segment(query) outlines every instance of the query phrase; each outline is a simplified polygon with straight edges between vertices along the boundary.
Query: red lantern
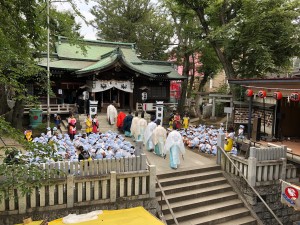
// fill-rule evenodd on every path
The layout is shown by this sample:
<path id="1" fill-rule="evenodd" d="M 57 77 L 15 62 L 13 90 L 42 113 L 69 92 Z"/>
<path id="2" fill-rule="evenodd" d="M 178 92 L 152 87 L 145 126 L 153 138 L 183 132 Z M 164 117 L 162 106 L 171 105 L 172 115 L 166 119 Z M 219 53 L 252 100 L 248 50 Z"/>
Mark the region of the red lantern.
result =
<path id="1" fill-rule="evenodd" d="M 300 100 L 299 97 L 299 93 L 297 92 L 293 92 L 292 94 L 291 92 L 290 99 L 291 101 L 298 102 Z"/>
<path id="2" fill-rule="evenodd" d="M 277 100 L 281 100 L 282 98 L 282 93 L 280 91 L 276 91 L 275 93 L 274 91 L 273 97 Z"/>
<path id="3" fill-rule="evenodd" d="M 266 91 L 262 90 L 261 89 L 258 93 L 258 97 L 263 98 L 267 97 L 266 96 Z"/>
<path id="4" fill-rule="evenodd" d="M 251 89 L 247 89 L 246 92 L 247 97 L 249 97 L 253 96 L 253 90 Z"/>

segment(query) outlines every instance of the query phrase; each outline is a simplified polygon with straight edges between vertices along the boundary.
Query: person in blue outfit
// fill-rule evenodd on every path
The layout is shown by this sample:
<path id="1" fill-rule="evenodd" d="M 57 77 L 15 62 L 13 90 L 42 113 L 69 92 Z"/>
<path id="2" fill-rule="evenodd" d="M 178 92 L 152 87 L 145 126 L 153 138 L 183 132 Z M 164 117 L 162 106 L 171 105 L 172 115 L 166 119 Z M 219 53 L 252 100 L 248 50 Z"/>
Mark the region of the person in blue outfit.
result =
<path id="1" fill-rule="evenodd" d="M 178 131 L 174 130 L 170 132 L 166 140 L 165 146 L 163 154 L 165 155 L 169 152 L 170 163 L 170 167 L 173 169 L 177 169 L 180 164 L 180 161 L 181 156 L 182 154 L 182 158 L 185 153 L 185 148 L 181 134 Z"/>
<path id="2" fill-rule="evenodd" d="M 131 112 L 130 110 L 128 114 L 125 118 L 123 122 L 123 130 L 126 137 L 130 137 L 132 136 L 131 133 L 131 126 L 133 118 L 132 114 L 131 116 Z"/>

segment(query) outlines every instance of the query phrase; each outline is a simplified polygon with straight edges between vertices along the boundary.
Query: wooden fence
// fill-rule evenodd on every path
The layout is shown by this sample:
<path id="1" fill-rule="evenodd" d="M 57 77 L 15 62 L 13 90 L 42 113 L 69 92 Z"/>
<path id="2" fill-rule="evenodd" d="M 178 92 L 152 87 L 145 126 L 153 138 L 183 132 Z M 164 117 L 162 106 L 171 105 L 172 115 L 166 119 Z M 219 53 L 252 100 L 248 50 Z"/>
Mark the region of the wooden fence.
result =
<path id="1" fill-rule="evenodd" d="M 28 213 L 38 209 L 40 211 L 68 208 L 72 207 L 115 202 L 121 198 L 127 200 L 143 199 L 155 197 L 155 180 L 156 172 L 154 164 L 147 166 L 145 153 L 140 156 L 130 158 L 110 159 L 102 159 L 89 161 L 71 162 L 60 162 L 49 164 L 43 164 L 41 165 L 45 172 L 45 180 L 47 184 L 38 189 L 33 189 L 31 193 L 23 196 L 21 192 L 17 189 L 9 191 L 10 198 L 0 202 L 0 215 L 7 215 Z M 57 169 L 60 173 L 52 172 L 50 178 L 50 170 Z"/>
<path id="2" fill-rule="evenodd" d="M 287 164 L 286 153 L 286 147 L 273 148 L 259 149 L 251 146 L 250 151 L 250 155 L 248 159 L 238 156 L 230 155 L 230 158 L 250 183 L 253 186 L 272 185 L 270 184 L 278 183 L 280 179 L 287 180 L 296 179 L 296 167 L 291 164 Z M 238 171 L 223 154 L 221 157 L 221 165 L 222 169 L 229 173 L 233 174 L 237 176 L 242 176 Z"/>

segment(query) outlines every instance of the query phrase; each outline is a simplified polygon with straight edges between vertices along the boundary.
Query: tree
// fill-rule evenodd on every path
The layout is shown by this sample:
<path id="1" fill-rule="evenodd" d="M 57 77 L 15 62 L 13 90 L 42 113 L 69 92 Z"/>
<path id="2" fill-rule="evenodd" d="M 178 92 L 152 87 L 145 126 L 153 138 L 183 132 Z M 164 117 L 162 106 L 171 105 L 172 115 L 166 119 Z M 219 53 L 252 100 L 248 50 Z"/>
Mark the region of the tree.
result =
<path id="1" fill-rule="evenodd" d="M 36 65 L 36 59 L 46 48 L 46 30 L 47 26 L 46 17 L 45 4 L 44 0 L 0 0 L 0 54 L 6 57 L 0 57 L 0 137 L 8 136 L 21 144 L 24 150 L 31 154 L 30 157 L 39 157 L 41 161 L 45 161 L 50 158 L 55 160 L 57 158 L 53 153 L 53 146 L 49 145 L 45 146 L 35 145 L 25 142 L 22 133 L 12 128 L 11 125 L 17 128 L 22 128 L 23 103 L 35 100 L 33 96 L 29 95 L 26 85 L 30 82 L 45 88 L 46 75 L 45 70 Z M 23 193 L 27 192 L 32 188 L 40 186 L 45 177 L 45 171 L 37 164 L 29 164 L 27 159 L 30 155 L 23 155 L 20 160 L 15 157 L 19 154 L 16 149 L 7 147 L 0 148 L 10 160 L 5 160 L 11 164 L 0 164 L 0 177 L 5 176 L 6 179 L 0 181 L 0 195 L 5 191 L 12 187 L 20 187 Z M 58 12 L 54 9 L 51 9 L 51 26 L 52 30 L 51 37 L 55 38 L 55 35 L 64 35 L 72 38 L 75 45 L 75 39 L 79 38 L 78 31 L 78 25 L 75 23 L 73 14 L 66 12 Z M 12 107 L 8 105 L 8 98 L 14 101 L 15 105 Z"/>
<path id="2" fill-rule="evenodd" d="M 279 72 L 287 69 L 290 65 L 291 56 L 299 56 L 300 52 L 299 39 L 299 0 L 293 0 L 289 1 L 281 0 L 268 0 L 264 1 L 252 0 L 205 0 L 201 1 L 185 0 L 177 0 L 178 3 L 193 10 L 196 14 L 199 20 L 199 24 L 203 32 L 204 37 L 214 50 L 228 78 L 245 77 L 262 77 L 269 72 Z"/>
<path id="3" fill-rule="evenodd" d="M 0 18 L 1 22 L 0 27 L 0 39 L 1 43 L 0 50 L 1 55 L 5 55 L 7 57 L 1 57 L 0 62 L 0 83 L 6 85 L 1 85 L 0 92 L 0 97 L 1 103 L 0 115 L 5 115 L 6 120 L 11 122 L 14 127 L 18 128 L 22 128 L 23 109 L 23 105 L 34 100 L 33 96 L 28 95 L 26 84 L 33 83 L 42 87 L 47 87 L 46 82 L 46 74 L 43 69 L 36 65 L 36 59 L 42 51 L 46 51 L 46 32 L 47 26 L 46 13 L 45 9 L 46 5 L 44 1 L 38 1 L 32 0 L 26 1 L 16 0 L 0 1 Z M 58 12 L 54 7 L 50 11 L 50 21 L 51 39 L 53 44 L 56 35 L 63 35 L 69 37 L 74 45 L 80 36 L 78 31 L 80 26 L 75 23 L 74 16 L 69 12 Z M 12 110 L 7 103 L 7 90 L 10 90 L 10 98 L 16 102 Z"/>
<path id="4" fill-rule="evenodd" d="M 93 25 L 98 29 L 98 35 L 100 39 L 108 41 L 136 43 L 139 52 L 142 58 L 147 59 L 165 59 L 167 55 L 163 52 L 167 50 L 170 39 L 173 34 L 171 25 L 166 16 L 159 8 L 155 8 L 150 2 L 150 0 L 113 0 L 109 1 L 105 0 L 97 0 L 97 5 L 92 8 L 91 13 L 97 18 L 93 21 Z"/>
<path id="5" fill-rule="evenodd" d="M 178 43 L 178 46 L 174 48 L 171 53 L 171 58 L 176 60 L 176 64 L 183 67 L 182 70 L 182 75 L 187 78 L 190 77 L 190 82 L 186 79 L 181 84 L 181 91 L 180 100 L 178 104 L 178 109 L 181 114 L 184 110 L 184 104 L 186 100 L 186 97 L 191 97 L 192 89 L 194 82 L 194 76 L 200 64 L 196 62 L 195 56 L 199 56 L 199 42 L 196 37 L 199 36 L 198 28 L 196 24 L 194 13 L 192 10 L 182 7 L 170 0 L 165 0 L 164 5 L 167 9 L 171 15 L 175 32 L 174 37 Z"/>

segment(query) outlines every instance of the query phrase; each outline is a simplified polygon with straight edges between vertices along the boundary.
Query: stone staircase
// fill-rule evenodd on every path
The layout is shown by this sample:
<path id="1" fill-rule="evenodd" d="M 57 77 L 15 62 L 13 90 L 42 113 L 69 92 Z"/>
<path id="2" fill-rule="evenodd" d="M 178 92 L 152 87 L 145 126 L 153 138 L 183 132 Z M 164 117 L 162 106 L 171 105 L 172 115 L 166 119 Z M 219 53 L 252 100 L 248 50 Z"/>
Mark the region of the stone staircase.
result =
<path id="1" fill-rule="evenodd" d="M 250 211 L 244 205 L 232 188 L 227 182 L 221 171 L 219 166 L 209 166 L 201 168 L 162 174 L 157 176 L 177 220 L 180 225 L 213 225 L 217 224 L 230 225 L 254 225 L 258 224 L 255 218 L 251 216 Z M 162 204 L 162 212 L 168 225 L 175 224 L 174 220 L 164 199 L 161 200 L 161 192 L 157 184 L 156 194 L 159 204 Z"/>

